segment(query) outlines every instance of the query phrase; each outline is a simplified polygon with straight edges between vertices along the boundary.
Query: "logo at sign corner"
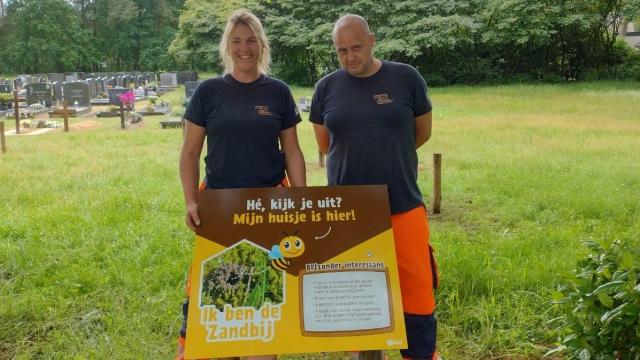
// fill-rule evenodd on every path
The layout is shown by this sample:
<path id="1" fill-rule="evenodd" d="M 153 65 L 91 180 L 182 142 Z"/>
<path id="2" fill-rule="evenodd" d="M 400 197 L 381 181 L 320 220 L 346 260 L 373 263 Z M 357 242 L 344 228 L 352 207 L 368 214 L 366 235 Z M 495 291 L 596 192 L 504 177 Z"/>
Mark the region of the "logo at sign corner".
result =
<path id="1" fill-rule="evenodd" d="M 402 345 L 402 341 L 401 340 L 387 339 L 387 346 Z"/>

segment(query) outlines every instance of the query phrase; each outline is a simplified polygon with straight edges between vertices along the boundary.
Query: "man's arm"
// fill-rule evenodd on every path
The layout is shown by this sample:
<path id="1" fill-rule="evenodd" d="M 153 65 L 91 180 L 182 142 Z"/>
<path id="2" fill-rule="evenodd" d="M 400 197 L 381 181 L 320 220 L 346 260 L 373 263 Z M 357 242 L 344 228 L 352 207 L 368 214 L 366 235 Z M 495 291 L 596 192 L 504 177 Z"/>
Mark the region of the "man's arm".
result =
<path id="1" fill-rule="evenodd" d="M 184 121 L 185 126 L 184 141 L 180 156 L 180 176 L 182 184 L 186 208 L 186 225 L 195 232 L 197 226 L 199 226 L 200 222 L 197 210 L 198 187 L 199 177 L 199 162 L 205 136 L 205 128 L 194 124 L 189 121 Z"/>
<path id="2" fill-rule="evenodd" d="M 318 148 L 321 153 L 326 155 L 328 152 L 330 141 L 329 132 L 326 126 L 314 123 L 313 126 L 317 144 Z"/>
<path id="3" fill-rule="evenodd" d="M 296 126 L 293 126 L 280 132 L 280 141 L 285 157 L 285 165 L 288 178 L 292 186 L 297 187 L 306 186 L 306 174 L 304 157 L 300 148 L 297 135 Z"/>
<path id="4" fill-rule="evenodd" d="M 420 148 L 420 147 L 430 139 L 432 131 L 432 112 L 428 112 L 415 118 L 415 137 L 416 149 Z"/>

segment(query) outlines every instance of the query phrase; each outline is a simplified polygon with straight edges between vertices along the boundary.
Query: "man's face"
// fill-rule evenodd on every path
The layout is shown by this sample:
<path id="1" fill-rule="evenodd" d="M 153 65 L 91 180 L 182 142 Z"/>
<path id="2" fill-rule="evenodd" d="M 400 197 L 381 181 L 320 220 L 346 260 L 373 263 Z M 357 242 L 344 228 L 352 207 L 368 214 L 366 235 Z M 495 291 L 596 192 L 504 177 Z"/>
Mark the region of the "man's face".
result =
<path id="1" fill-rule="evenodd" d="M 344 25 L 337 29 L 334 38 L 334 45 L 341 65 L 350 75 L 358 77 L 366 77 L 371 75 L 374 64 L 372 53 L 373 47 L 375 40 L 374 35 L 370 33 L 366 33 L 362 27 L 355 23 L 350 23 Z"/>

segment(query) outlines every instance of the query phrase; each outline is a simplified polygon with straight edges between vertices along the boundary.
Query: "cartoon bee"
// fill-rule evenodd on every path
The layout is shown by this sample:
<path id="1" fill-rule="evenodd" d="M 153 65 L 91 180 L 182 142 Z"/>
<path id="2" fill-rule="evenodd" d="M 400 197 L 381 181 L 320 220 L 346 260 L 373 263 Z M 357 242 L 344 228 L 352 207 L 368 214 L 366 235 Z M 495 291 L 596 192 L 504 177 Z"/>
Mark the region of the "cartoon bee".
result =
<path id="1" fill-rule="evenodd" d="M 305 245 L 303 241 L 300 237 L 296 236 L 297 232 L 292 235 L 285 233 L 285 237 L 280 241 L 279 245 L 273 245 L 270 252 L 268 254 L 272 266 L 275 270 L 284 271 L 289 267 L 291 263 L 290 258 L 298 257 L 304 253 L 305 249 Z"/>

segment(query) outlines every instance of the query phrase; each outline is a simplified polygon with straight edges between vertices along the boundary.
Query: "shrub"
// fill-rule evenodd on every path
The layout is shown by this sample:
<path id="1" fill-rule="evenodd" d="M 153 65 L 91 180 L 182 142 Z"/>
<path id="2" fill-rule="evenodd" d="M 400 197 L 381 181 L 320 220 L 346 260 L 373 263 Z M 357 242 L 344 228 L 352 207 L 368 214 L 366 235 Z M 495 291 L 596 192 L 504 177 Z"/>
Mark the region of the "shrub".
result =
<path id="1" fill-rule="evenodd" d="M 561 345 L 547 354 L 565 351 L 569 353 L 571 358 L 607 360 L 611 359 L 640 360 L 640 284 L 639 279 L 640 271 L 638 243 L 631 240 L 617 240 L 601 244 L 590 241 L 585 242 L 590 252 L 587 257 L 578 262 L 577 270 L 567 285 L 563 285 L 553 294 L 555 307 L 561 312 L 559 332 Z"/>

